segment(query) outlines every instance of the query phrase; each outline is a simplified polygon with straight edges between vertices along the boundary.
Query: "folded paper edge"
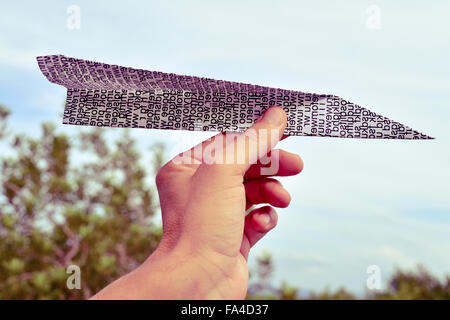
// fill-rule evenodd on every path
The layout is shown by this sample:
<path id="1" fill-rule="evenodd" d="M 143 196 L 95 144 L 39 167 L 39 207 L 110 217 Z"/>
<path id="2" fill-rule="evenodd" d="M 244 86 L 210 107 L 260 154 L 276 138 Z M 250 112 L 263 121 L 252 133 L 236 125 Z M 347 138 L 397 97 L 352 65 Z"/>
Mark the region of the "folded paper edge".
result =
<path id="1" fill-rule="evenodd" d="M 206 77 L 202 77 L 189 75 L 181 75 L 174 73 L 168 73 L 160 71 L 150 71 L 168 75 L 172 75 L 176 77 L 188 77 L 196 79 L 200 79 L 218 81 L 228 83 L 242 84 L 253 88 L 272 89 L 284 91 L 295 91 L 297 90 L 291 90 L 258 85 L 247 83 L 243 83 L 227 80 L 220 80 Z M 71 58 L 66 56 L 62 54 L 56 54 L 52 55 L 47 55 L 37 56 L 36 59 L 39 68 L 42 74 L 46 77 L 49 82 L 57 84 L 65 87 L 68 89 L 73 89 L 59 83 L 51 78 L 46 71 L 44 67 L 44 62 L 45 58 L 54 57 L 58 57 Z M 113 64 L 99 62 L 91 60 L 81 59 L 77 58 L 73 58 L 79 60 L 94 63 L 98 63 L 107 64 L 111 66 L 115 66 L 141 71 L 150 72 L 148 70 L 131 67 L 121 66 Z M 435 140 L 436 138 L 428 135 L 416 130 L 413 130 L 421 134 L 424 137 L 420 139 L 410 139 L 413 140 Z M 333 94 L 326 94 L 308 93 L 314 96 L 322 97 L 322 99 L 329 96 L 333 96 L 345 100 L 340 97 Z M 382 115 L 380 115 L 392 121 L 397 122 Z M 411 127 L 401 124 L 404 126 L 412 129 Z M 351 103 L 359 106 L 358 104 L 351 102 Z M 304 91 L 296 91 L 298 92 L 302 92 Z M 86 87 L 85 89 L 90 89 Z"/>

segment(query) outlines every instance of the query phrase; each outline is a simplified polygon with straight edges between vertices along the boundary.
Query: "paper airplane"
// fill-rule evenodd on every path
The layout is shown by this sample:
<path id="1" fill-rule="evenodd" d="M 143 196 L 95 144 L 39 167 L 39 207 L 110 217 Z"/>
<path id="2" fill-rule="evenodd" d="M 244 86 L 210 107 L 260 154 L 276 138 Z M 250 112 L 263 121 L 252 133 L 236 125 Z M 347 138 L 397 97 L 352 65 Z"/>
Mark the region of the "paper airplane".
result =
<path id="1" fill-rule="evenodd" d="M 284 133 L 288 135 L 353 138 L 396 139 L 434 139 L 428 136 L 337 96 L 326 94 L 316 94 L 206 78 L 130 68 L 56 55 L 37 57 L 39 67 L 48 80 L 67 88 L 67 95 L 63 119 L 63 124 L 134 128 L 241 132 L 250 127 L 257 118 L 268 108 L 275 105 L 282 107 L 287 113 L 287 126 Z"/>

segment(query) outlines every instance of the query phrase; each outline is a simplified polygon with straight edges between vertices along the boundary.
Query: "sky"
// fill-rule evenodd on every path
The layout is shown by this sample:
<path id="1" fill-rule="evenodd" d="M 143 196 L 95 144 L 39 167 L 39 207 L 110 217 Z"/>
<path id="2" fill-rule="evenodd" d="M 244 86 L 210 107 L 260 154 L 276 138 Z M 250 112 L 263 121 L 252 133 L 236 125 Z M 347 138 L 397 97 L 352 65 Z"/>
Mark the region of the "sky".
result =
<path id="1" fill-rule="evenodd" d="M 38 69 L 35 56 L 57 54 L 143 69 L 213 78 L 309 92 L 335 94 L 435 138 L 424 141 L 399 141 L 292 137 L 281 142 L 279 147 L 299 154 L 304 160 L 304 171 L 298 176 L 280 179 L 293 197 L 290 207 L 279 210 L 279 225 L 254 248 L 250 266 L 254 265 L 254 257 L 265 250 L 273 255 L 275 265 L 274 284 L 284 280 L 305 290 L 335 289 L 343 286 L 359 294 L 365 293 L 368 266 L 379 265 L 383 285 L 396 268 L 410 270 L 420 263 L 440 277 L 450 272 L 450 134 L 448 127 L 450 116 L 450 26 L 448 1 L 234 1 L 79 1 L 32 1 L 17 1 L 0 3 L 0 101 L 13 111 L 8 125 L 16 131 L 37 135 L 42 121 L 54 121 L 61 132 L 76 134 L 77 128 L 60 124 L 66 89 L 47 81 Z M 147 145 L 157 141 L 166 142 L 169 155 L 174 155 L 209 137 L 212 133 L 133 129 L 132 134 L 143 148 L 144 157 L 148 155 Z M 71 17 L 66 11 L 71 4 L 80 8 L 80 29 L 70 29 L 66 21 Z"/>

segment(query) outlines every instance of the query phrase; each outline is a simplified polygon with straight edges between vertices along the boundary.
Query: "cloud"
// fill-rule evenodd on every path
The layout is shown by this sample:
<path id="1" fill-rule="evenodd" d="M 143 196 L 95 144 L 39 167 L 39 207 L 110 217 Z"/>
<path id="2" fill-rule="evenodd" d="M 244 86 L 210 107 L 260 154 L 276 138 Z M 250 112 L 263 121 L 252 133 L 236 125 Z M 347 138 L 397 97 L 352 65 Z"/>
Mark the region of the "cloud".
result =
<path id="1" fill-rule="evenodd" d="M 405 268 L 414 268 L 417 264 L 418 263 L 417 259 L 415 259 L 392 247 L 388 246 L 382 246 L 377 249 L 378 253 L 381 257 L 382 258 L 386 259 L 395 264 L 400 265 Z"/>

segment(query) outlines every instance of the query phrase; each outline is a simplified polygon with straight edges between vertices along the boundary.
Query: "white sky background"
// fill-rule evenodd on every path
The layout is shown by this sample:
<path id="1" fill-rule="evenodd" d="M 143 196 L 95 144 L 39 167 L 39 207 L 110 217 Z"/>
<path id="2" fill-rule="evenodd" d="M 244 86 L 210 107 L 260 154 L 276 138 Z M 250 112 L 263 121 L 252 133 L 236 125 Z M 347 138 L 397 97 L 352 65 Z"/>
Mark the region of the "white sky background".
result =
<path id="1" fill-rule="evenodd" d="M 359 293 L 364 292 L 367 266 L 374 264 L 381 267 L 382 276 L 385 281 L 395 267 L 410 269 L 419 262 L 440 276 L 450 271 L 450 143 L 449 123 L 450 113 L 450 40 L 449 3 L 445 1 L 309 1 L 175 1 L 44 1 L 37 3 L 26 1 L 0 4 L 0 101 L 13 109 L 10 126 L 25 133 L 37 134 L 42 121 L 60 122 L 66 89 L 50 83 L 41 75 L 35 61 L 37 55 L 58 54 L 150 70 L 192 75 L 312 92 L 335 94 L 436 138 L 431 141 L 378 141 L 300 137 L 286 139 L 279 146 L 301 155 L 306 164 L 301 176 L 281 180 L 292 194 L 291 207 L 279 210 L 279 226 L 255 248 L 256 254 L 264 248 L 273 254 L 276 268 L 275 281 L 286 280 L 305 289 L 335 288 L 342 286 Z M 132 133 L 143 147 L 155 141 L 166 142 L 171 153 L 179 152 L 212 135 L 203 133 L 134 129 Z M 81 30 L 69 30 L 66 25 L 68 5 L 77 4 L 81 10 Z M 381 29 L 375 30 L 366 27 L 368 5 L 377 5 L 381 11 Z M 75 127 L 59 125 L 59 130 L 75 134 Z"/>

